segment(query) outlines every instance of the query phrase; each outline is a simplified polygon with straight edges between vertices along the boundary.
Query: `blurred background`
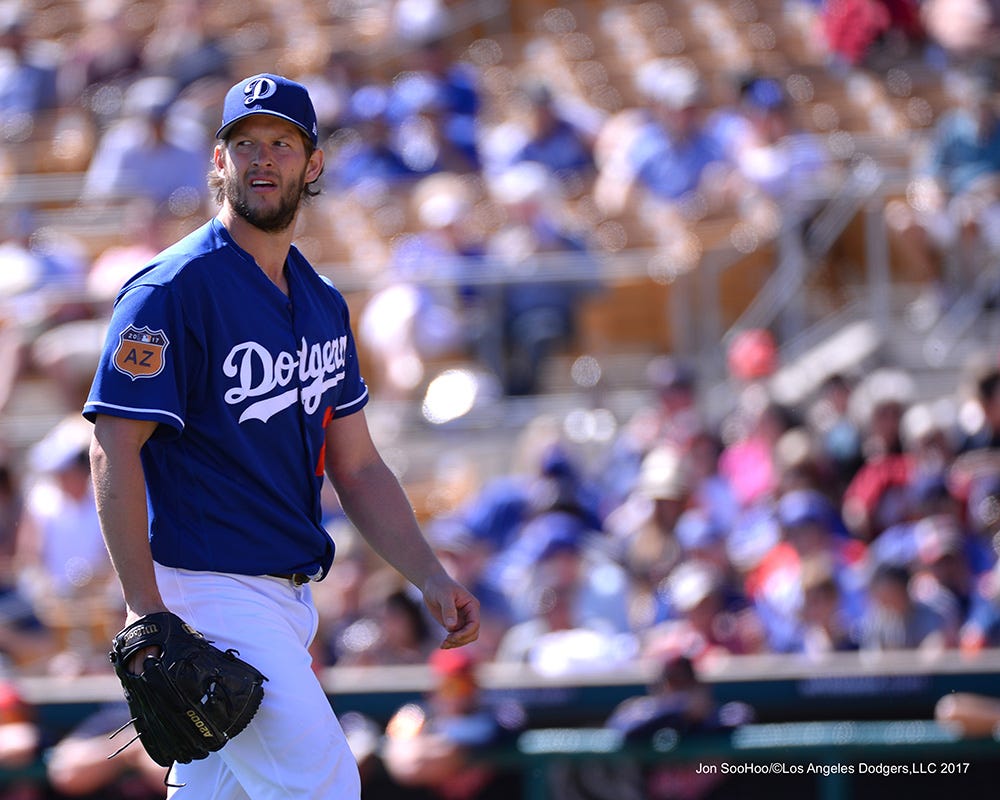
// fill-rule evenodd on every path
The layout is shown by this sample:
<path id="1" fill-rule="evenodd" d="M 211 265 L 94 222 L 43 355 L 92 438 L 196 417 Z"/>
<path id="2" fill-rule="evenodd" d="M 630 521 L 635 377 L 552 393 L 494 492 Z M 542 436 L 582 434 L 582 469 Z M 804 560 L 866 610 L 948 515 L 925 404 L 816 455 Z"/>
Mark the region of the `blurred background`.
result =
<path id="1" fill-rule="evenodd" d="M 545 798 L 870 797 L 890 786 L 915 797 L 995 785 L 1000 625 L 1000 195 L 999 10 L 987 0 L 306 0 L 34 0 L 0 6 L 0 798 L 162 798 L 163 778 L 135 745 L 110 761 L 107 735 L 128 721 L 106 664 L 107 644 L 124 617 L 92 505 L 82 408 L 118 287 L 154 254 L 216 212 L 205 181 L 224 93 L 237 79 L 277 71 L 308 85 L 317 109 L 327 164 L 322 191 L 301 213 L 295 245 L 346 294 L 372 400 L 367 409 L 375 437 L 447 567 L 482 599 L 482 640 L 461 657 L 435 653 L 440 634 L 413 596 L 358 539 L 330 491 L 324 511 L 339 552 L 332 574 L 314 590 L 324 617 L 313 652 L 363 769 L 366 798 Z"/>

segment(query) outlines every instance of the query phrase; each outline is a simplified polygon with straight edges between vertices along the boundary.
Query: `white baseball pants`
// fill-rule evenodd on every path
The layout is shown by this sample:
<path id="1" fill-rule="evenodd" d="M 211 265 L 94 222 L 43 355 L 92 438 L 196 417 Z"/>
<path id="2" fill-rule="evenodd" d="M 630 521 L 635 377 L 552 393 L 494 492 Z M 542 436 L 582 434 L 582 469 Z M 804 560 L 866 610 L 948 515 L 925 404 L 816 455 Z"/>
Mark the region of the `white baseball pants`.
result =
<path id="1" fill-rule="evenodd" d="M 313 670 L 308 647 L 316 633 L 318 617 L 308 584 L 298 587 L 285 579 L 182 570 L 156 565 L 158 586 L 167 607 L 223 649 L 233 648 L 268 678 L 261 708 L 249 726 L 221 750 L 202 760 L 172 767 L 169 782 L 179 786 L 168 791 L 168 798 L 179 800 L 355 800 L 361 797 L 358 767 L 340 725 Z"/>

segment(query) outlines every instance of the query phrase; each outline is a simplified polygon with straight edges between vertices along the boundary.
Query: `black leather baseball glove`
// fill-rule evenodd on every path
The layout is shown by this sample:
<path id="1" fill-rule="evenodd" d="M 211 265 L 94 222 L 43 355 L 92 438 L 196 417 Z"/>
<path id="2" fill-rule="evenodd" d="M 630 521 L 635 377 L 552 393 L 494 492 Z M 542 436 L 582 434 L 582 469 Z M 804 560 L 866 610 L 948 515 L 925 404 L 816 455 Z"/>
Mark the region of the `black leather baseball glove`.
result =
<path id="1" fill-rule="evenodd" d="M 151 758 L 162 766 L 202 759 L 221 748 L 247 726 L 259 708 L 263 695 L 263 682 L 267 680 L 256 668 L 238 658 L 235 650 L 222 651 L 177 616 L 168 612 L 146 615 L 114 636 L 109 657 L 123 688 L 138 737 Z M 149 647 L 159 647 L 160 656 L 144 658 L 141 675 L 129 672 L 129 664 L 136 652 Z"/>

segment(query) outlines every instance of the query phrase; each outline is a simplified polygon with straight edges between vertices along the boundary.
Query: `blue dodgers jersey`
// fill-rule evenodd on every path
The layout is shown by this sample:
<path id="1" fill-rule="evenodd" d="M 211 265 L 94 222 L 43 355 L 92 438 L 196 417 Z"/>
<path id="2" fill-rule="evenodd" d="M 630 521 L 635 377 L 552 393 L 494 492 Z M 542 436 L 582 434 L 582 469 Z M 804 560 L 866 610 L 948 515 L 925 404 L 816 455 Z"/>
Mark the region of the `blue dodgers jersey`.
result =
<path id="1" fill-rule="evenodd" d="M 116 300 L 101 361 L 83 412 L 89 419 L 105 414 L 160 423 L 142 453 L 151 515 L 150 539 L 154 560 L 170 567 L 248 574 L 288 573 L 325 574 L 333 560 L 334 545 L 321 523 L 321 490 L 324 478 L 324 428 L 331 420 L 360 410 L 367 402 L 345 300 L 293 247 L 286 262 L 289 296 L 281 292 L 214 219 L 161 254 L 126 284 Z"/>

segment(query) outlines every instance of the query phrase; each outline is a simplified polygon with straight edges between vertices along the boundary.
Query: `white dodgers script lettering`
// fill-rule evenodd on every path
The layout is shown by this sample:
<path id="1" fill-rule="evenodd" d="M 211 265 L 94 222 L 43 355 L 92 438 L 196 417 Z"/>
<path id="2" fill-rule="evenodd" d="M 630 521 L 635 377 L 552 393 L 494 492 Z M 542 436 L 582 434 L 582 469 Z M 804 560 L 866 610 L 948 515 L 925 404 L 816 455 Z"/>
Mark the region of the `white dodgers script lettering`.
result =
<path id="1" fill-rule="evenodd" d="M 324 392 L 343 380 L 346 363 L 347 337 L 342 336 L 335 339 L 309 344 L 303 336 L 296 354 L 284 351 L 274 355 L 259 343 L 251 341 L 234 346 L 223 363 L 223 372 L 229 378 L 236 378 L 237 385 L 227 390 L 224 397 L 227 404 L 238 405 L 251 398 L 263 398 L 250 403 L 241 413 L 240 423 L 252 419 L 266 421 L 276 413 L 292 406 L 299 398 L 299 389 L 301 385 L 301 401 L 306 414 L 314 414 L 319 409 Z M 297 378 L 297 385 L 287 388 Z"/>

